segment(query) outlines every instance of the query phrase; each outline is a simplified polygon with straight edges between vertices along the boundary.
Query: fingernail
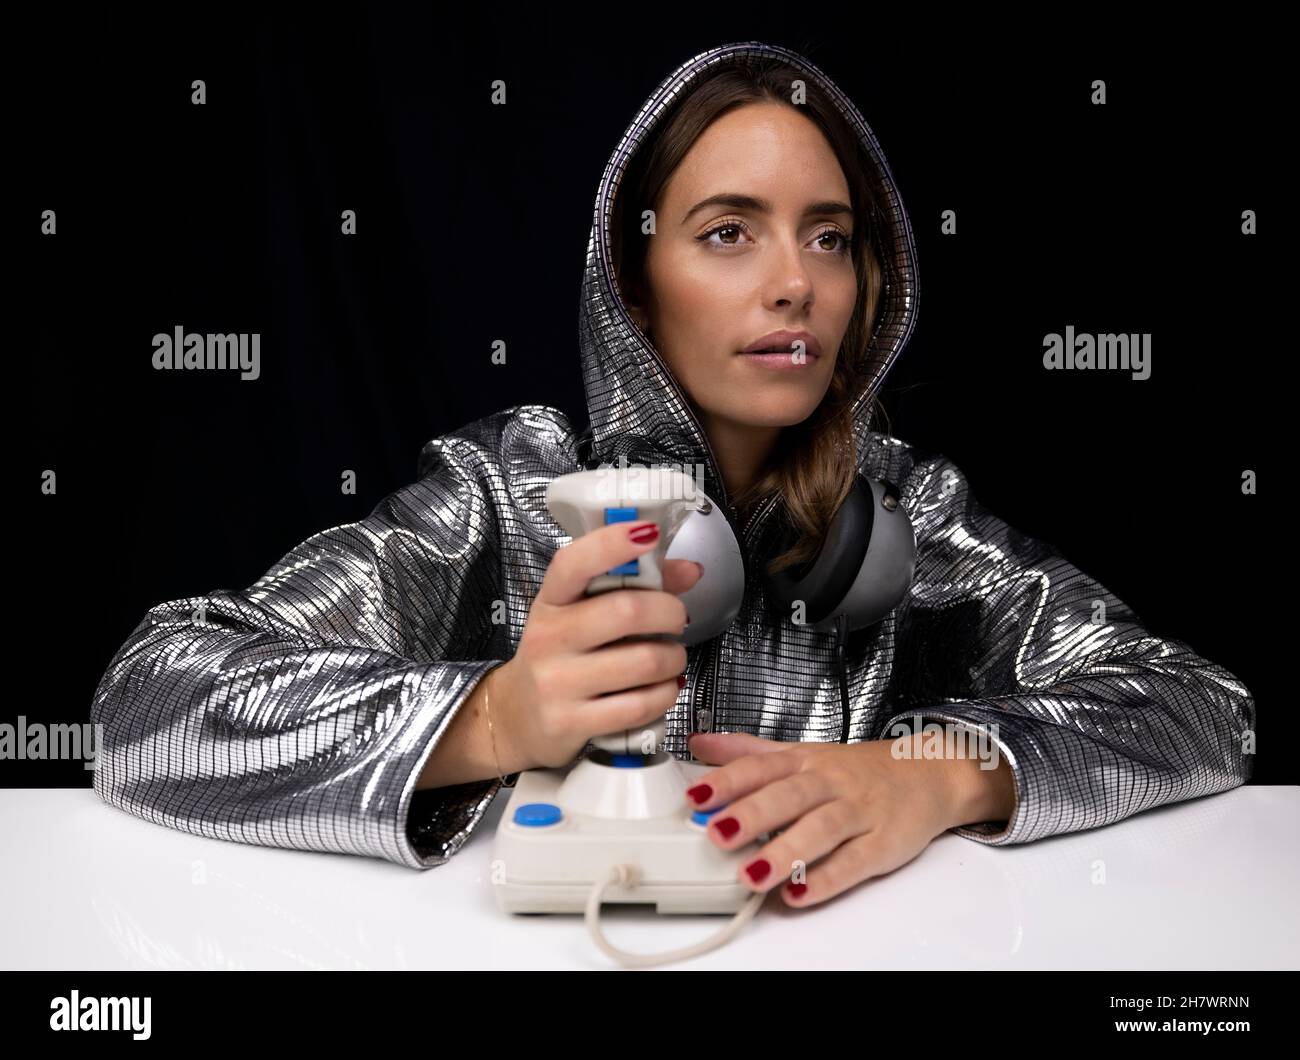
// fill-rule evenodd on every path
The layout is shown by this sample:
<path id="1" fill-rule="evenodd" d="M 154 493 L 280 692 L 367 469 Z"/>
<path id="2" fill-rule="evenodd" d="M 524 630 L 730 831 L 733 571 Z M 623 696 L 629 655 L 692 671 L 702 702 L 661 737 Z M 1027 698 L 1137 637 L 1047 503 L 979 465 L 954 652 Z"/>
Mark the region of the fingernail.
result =
<path id="1" fill-rule="evenodd" d="M 713 792 L 711 785 L 707 784 L 699 784 L 689 789 L 687 795 L 699 805 L 706 801 L 712 796 Z"/>
<path id="2" fill-rule="evenodd" d="M 697 568 L 700 575 L 702 575 L 704 570 L 702 563 L 695 561 L 691 561 Z"/>
<path id="3" fill-rule="evenodd" d="M 803 883 L 792 883 L 787 886 L 787 890 L 790 895 L 795 898 L 801 897 L 807 891 L 807 885 Z"/>
<path id="4" fill-rule="evenodd" d="M 769 862 L 765 859 L 759 859 L 746 867 L 746 872 L 754 883 L 759 882 L 769 874 L 771 867 Z"/>
<path id="5" fill-rule="evenodd" d="M 687 682 L 687 677 L 683 674 L 677 676 L 677 684 L 679 689 L 684 688 Z"/>
<path id="6" fill-rule="evenodd" d="M 728 817 L 715 823 L 714 827 L 716 827 L 723 838 L 729 839 L 739 830 L 740 826 L 737 820 L 733 817 Z"/>
<path id="7" fill-rule="evenodd" d="M 645 523 L 629 529 L 629 536 L 633 542 L 640 544 L 650 543 L 656 540 L 659 535 L 657 524 L 653 523 Z"/>

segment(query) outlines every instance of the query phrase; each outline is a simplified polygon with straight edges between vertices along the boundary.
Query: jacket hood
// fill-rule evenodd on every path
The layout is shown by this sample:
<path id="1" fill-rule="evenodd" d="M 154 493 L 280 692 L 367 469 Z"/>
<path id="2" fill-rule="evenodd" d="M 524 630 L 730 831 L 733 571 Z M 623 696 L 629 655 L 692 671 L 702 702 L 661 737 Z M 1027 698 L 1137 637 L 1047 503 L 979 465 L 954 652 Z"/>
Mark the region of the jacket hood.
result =
<path id="1" fill-rule="evenodd" d="M 749 42 L 720 46 L 690 58 L 667 76 L 647 99 L 619 141 L 600 179 L 581 290 L 580 317 L 580 352 L 590 428 L 591 455 L 602 461 L 705 466 L 705 490 L 717 500 L 726 496 L 709 442 L 680 385 L 651 343 L 633 323 L 613 273 L 610 222 L 614 201 L 628 164 L 678 98 L 686 95 L 701 77 L 721 64 L 740 64 L 750 59 L 768 57 L 785 61 L 826 93 L 856 133 L 871 167 L 868 177 L 876 198 L 876 250 L 882 259 L 883 285 L 864 388 L 854 401 L 853 420 L 860 454 L 866 442 L 871 399 L 911 334 L 917 314 L 918 285 L 915 244 L 902 199 L 876 137 L 854 104 L 824 73 L 800 54 L 778 46 Z"/>

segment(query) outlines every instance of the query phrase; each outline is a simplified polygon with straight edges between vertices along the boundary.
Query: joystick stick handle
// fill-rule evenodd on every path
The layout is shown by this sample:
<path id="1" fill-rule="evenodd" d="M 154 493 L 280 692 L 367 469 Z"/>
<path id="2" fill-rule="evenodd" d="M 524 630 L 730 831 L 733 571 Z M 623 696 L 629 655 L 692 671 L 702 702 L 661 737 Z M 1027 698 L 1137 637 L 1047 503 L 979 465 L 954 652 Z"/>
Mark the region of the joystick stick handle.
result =
<path id="1" fill-rule="evenodd" d="M 576 472 L 553 479 L 547 489 L 547 504 L 555 520 L 573 539 L 613 522 L 655 522 L 661 532 L 653 550 L 592 579 L 586 590 L 588 596 L 623 588 L 663 590 L 662 566 L 673 538 L 699 502 L 694 480 L 678 470 L 631 465 Z M 597 747 L 616 755 L 652 755 L 662 747 L 667 731 L 662 717 L 652 725 L 598 737 L 592 741 Z M 631 639 L 677 639 L 667 634 L 649 634 Z"/>

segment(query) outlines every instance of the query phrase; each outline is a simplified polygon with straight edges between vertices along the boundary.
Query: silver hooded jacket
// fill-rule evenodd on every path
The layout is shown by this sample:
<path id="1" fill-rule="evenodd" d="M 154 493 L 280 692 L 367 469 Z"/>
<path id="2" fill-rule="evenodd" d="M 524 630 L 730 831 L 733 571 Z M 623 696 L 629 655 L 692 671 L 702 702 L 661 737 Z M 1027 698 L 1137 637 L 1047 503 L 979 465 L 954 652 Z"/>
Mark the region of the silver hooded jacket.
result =
<path id="1" fill-rule="evenodd" d="M 217 591 L 152 607 L 111 661 L 94 697 L 91 720 L 104 726 L 94 790 L 108 803 L 149 820 L 210 837 L 281 847 L 376 856 L 418 869 L 441 865 L 462 847 L 502 785 L 499 778 L 417 793 L 420 769 L 478 679 L 513 654 L 551 556 L 568 541 L 544 506 L 548 481 L 580 468 L 579 430 L 555 408 L 521 404 L 426 443 L 420 455 L 417 481 L 387 496 L 367 518 L 310 536 L 243 591 Z M 1231 789 L 1249 779 L 1252 756 L 1243 753 L 1243 733 L 1254 727 L 1254 699 L 1242 682 L 1180 641 L 1154 635 L 1125 603 L 1047 544 L 1016 531 L 979 504 L 964 473 L 949 460 L 867 427 L 870 398 L 913 331 L 917 310 L 917 269 L 910 223 L 878 142 L 853 104 L 807 58 L 754 42 L 719 47 L 684 62 L 654 91 L 623 136 L 601 177 L 581 291 L 580 353 L 595 458 L 705 468 L 705 490 L 730 508 L 707 440 L 674 379 L 627 314 L 612 277 L 607 218 L 628 159 L 671 102 L 713 64 L 778 55 L 823 86 L 858 132 L 876 190 L 887 286 L 871 352 L 874 374 L 855 408 L 862 472 L 897 484 L 919 539 L 915 581 L 905 601 L 877 626 L 851 634 L 846 651 L 852 741 L 885 738 L 898 719 L 961 723 L 990 733 L 1015 773 L 1016 807 L 1009 821 L 974 823 L 955 831 L 982 844 L 1012 844 L 1104 825 L 1155 806 Z M 743 608 L 727 632 L 688 649 L 688 681 L 668 719 L 668 750 L 684 759 L 691 730 L 743 731 L 782 741 L 837 741 L 842 711 L 833 635 L 794 624 L 768 608 L 759 571 L 774 542 L 771 502 L 738 527 L 749 571 Z"/>

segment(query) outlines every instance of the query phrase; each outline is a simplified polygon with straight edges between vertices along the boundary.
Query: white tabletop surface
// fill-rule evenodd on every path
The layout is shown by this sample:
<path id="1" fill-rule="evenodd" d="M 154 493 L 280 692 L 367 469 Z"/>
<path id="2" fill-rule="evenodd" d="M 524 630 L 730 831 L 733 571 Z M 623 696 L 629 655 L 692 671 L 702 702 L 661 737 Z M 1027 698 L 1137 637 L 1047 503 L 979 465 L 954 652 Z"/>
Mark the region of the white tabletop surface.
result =
<path id="1" fill-rule="evenodd" d="M 618 967 L 592 944 L 580 916 L 511 916 L 497 910 L 489 875 L 493 835 L 507 799 L 499 795 L 467 844 L 447 864 L 421 872 L 378 859 L 265 848 L 194 836 L 135 818 L 100 801 L 90 789 L 0 789 L 0 969 L 597 969 Z M 1146 812 L 1112 826 L 1011 847 L 988 847 L 948 832 L 905 866 L 808 910 L 788 910 L 775 891 L 735 940 L 712 952 L 665 969 L 1290 969 L 1300 968 L 1300 786 L 1250 786 Z M 610 941 L 624 949 L 655 952 L 689 944 L 717 931 L 722 917 L 660 916 L 647 909 L 606 907 L 604 926 Z"/>

